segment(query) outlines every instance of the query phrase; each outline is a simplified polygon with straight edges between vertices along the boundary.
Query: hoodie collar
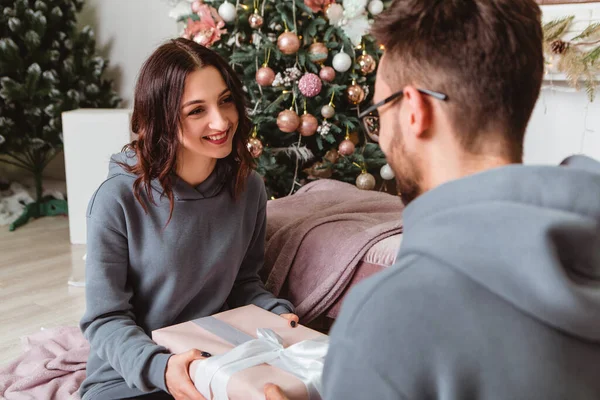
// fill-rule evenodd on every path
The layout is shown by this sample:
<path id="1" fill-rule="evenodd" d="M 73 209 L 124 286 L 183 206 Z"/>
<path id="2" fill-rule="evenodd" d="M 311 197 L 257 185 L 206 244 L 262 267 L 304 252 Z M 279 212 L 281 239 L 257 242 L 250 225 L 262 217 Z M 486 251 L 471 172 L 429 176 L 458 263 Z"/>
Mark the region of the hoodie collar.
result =
<path id="1" fill-rule="evenodd" d="M 406 207 L 403 216 L 405 234 L 399 254 L 399 261 L 412 254 L 420 254 L 436 260 L 466 276 L 530 316 L 561 331 L 595 342 L 600 342 L 600 227 L 600 164 L 590 159 L 578 157 L 568 161 L 564 167 L 511 165 L 490 170 L 444 184 L 422 195 Z"/>
<path id="2" fill-rule="evenodd" d="M 417 225 L 424 219 L 434 214 L 444 212 L 450 209 L 490 202 L 508 202 L 547 208 L 580 214 L 596 219 L 600 219 L 600 208 L 596 196 L 574 196 L 575 193 L 589 192 L 593 189 L 600 197 L 600 186 L 590 187 L 589 182 L 598 182 L 600 175 L 600 163 L 585 156 L 572 156 L 561 163 L 562 169 L 555 166 L 530 166 L 515 164 L 494 168 L 443 184 L 421 195 L 405 208 L 403 218 L 405 229 Z M 550 197 L 546 195 L 549 185 L 566 188 L 570 186 L 571 190 L 554 191 Z M 574 179 L 583 175 L 590 179 Z"/>
<path id="3" fill-rule="evenodd" d="M 203 199 L 213 197 L 219 194 L 223 189 L 227 182 L 229 174 L 230 167 L 223 162 L 218 162 L 209 177 L 197 186 L 192 186 L 186 182 L 174 173 L 173 193 L 177 201 L 186 201 Z"/>
<path id="4" fill-rule="evenodd" d="M 176 201 L 184 201 L 197 200 L 209 198 L 216 196 L 223 190 L 231 176 L 231 166 L 224 160 L 219 160 L 216 164 L 215 168 L 205 181 L 196 186 L 191 186 L 173 172 L 173 193 Z M 134 151 L 126 151 L 112 155 L 109 172 L 109 176 L 120 175 L 127 175 L 137 179 L 137 175 L 124 170 L 120 163 L 132 166 L 137 165 L 137 157 Z M 152 188 L 161 196 L 163 192 L 163 188 L 158 179 L 154 179 L 151 183 Z"/>

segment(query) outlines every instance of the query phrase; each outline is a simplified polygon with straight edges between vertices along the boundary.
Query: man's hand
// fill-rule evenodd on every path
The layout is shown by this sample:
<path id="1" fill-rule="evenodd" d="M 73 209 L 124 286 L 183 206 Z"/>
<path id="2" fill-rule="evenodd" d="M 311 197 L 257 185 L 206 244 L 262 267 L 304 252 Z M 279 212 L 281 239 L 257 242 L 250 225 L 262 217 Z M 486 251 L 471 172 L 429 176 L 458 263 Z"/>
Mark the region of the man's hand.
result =
<path id="1" fill-rule="evenodd" d="M 277 386 L 273 384 L 267 384 L 264 388 L 264 392 L 266 400 L 290 400 L 285 395 L 281 389 Z"/>
<path id="2" fill-rule="evenodd" d="M 206 400 L 196 389 L 189 375 L 189 366 L 193 361 L 210 357 L 211 354 L 195 349 L 189 351 L 171 356 L 168 361 L 165 373 L 165 382 L 169 393 L 177 400 Z"/>
<path id="3" fill-rule="evenodd" d="M 299 321 L 299 317 L 297 315 L 290 313 L 286 313 L 288 314 L 282 314 L 279 316 L 290 321 L 290 325 L 293 329 L 294 328 L 298 325 Z"/>

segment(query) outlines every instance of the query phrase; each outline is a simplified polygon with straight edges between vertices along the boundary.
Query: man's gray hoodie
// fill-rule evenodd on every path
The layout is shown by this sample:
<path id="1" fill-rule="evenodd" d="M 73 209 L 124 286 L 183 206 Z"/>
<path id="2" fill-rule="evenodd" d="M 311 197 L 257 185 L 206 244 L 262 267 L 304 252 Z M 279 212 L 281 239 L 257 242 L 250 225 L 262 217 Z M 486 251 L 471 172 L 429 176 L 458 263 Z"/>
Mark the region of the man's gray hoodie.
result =
<path id="1" fill-rule="evenodd" d="M 440 399 L 448 400 L 493 399 L 600 400 L 600 163 L 578 155 L 560 167 L 512 165 L 487 171 L 445 184 L 422 195 L 404 210 L 404 237 L 397 261 L 394 266 L 360 284 L 351 292 L 331 333 L 331 345 L 323 377 L 326 399 Z"/>

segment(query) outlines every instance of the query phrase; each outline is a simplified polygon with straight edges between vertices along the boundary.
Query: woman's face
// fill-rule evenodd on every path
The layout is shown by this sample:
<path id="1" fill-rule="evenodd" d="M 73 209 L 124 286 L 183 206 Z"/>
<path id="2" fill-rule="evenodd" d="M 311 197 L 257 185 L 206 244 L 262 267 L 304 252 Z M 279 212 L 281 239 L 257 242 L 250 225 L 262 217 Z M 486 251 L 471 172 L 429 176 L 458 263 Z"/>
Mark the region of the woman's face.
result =
<path id="1" fill-rule="evenodd" d="M 193 157 L 202 156 L 214 159 L 226 158 L 232 152 L 232 141 L 238 125 L 239 116 L 230 91 L 219 71 L 214 66 L 206 66 L 191 73 L 187 76 L 181 103 L 181 116 L 182 126 L 179 136 L 183 153 Z"/>

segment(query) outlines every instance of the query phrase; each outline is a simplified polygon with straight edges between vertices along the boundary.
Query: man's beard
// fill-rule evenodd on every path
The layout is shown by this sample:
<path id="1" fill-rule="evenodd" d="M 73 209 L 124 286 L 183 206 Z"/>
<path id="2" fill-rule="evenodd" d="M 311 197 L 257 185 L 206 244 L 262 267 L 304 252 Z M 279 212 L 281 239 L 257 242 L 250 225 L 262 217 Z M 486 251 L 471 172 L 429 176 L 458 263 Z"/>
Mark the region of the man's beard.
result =
<path id="1" fill-rule="evenodd" d="M 391 145 L 391 153 L 388 161 L 395 174 L 396 186 L 398 193 L 401 197 L 402 202 L 406 206 L 422 193 L 422 188 L 420 183 L 422 180 L 422 175 L 419 167 L 418 158 L 415 154 L 407 152 L 402 133 L 400 129 L 400 125 L 396 122 L 393 131 L 393 137 Z"/>

